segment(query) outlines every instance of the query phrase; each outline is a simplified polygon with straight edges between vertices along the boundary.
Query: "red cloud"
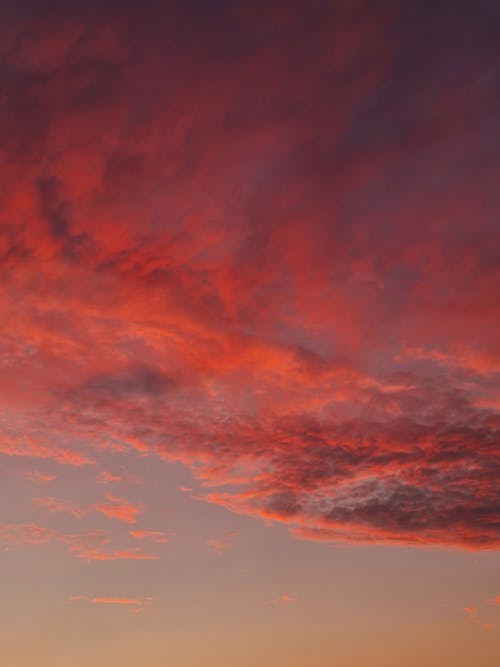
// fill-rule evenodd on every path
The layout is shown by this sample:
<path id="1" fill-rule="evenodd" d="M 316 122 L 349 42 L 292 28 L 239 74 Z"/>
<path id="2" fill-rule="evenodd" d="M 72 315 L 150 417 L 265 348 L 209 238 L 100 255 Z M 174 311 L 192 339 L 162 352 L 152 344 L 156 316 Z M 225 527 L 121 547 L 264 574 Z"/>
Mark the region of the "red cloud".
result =
<path id="1" fill-rule="evenodd" d="M 459 6 L 444 36 L 439 21 L 424 24 L 413 10 L 397 16 L 381 2 L 365 11 L 339 12 L 333 3 L 316 3 L 305 32 L 300 16 L 292 10 L 269 12 L 268 4 L 232 3 L 221 22 L 192 22 L 196 50 L 185 41 L 185 11 L 160 2 L 150 14 L 132 4 L 104 11 L 92 2 L 46 21 L 33 9 L 7 16 L 1 49 L 6 71 L 0 115 L 3 155 L 0 314 L 6 325 L 0 334 L 0 453 L 78 466 L 91 465 L 105 452 L 149 454 L 188 465 L 211 501 L 239 512 L 285 523 L 300 538 L 368 543 L 433 544 L 481 550 L 500 546 L 498 516 L 500 272 L 496 250 L 499 151 L 493 151 L 499 95 L 493 76 L 498 46 L 490 29 L 494 10 L 482 2 L 473 23 Z M 143 507 L 111 495 L 92 509 L 132 525 Z M 135 552 L 94 548 L 85 553 L 102 559 Z M 416 57 L 415 40 L 426 45 L 433 58 Z M 471 60 L 459 45 L 470 41 L 478 50 Z"/>

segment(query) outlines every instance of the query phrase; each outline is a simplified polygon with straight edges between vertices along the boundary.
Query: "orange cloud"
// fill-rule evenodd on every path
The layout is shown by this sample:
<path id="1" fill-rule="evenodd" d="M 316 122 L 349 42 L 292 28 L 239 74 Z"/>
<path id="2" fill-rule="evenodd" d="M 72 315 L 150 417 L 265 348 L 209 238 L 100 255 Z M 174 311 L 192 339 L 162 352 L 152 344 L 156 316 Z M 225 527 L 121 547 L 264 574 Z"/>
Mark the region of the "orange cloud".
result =
<path id="1" fill-rule="evenodd" d="M 81 518 L 90 512 L 95 511 L 105 515 L 109 518 L 118 520 L 127 523 L 135 523 L 137 517 L 143 510 L 142 504 L 135 505 L 123 499 L 107 494 L 107 498 L 109 502 L 85 506 L 79 506 L 67 500 L 50 497 L 42 497 L 34 498 L 33 501 L 37 506 L 50 512 L 70 514 L 76 518 Z"/>
<path id="2" fill-rule="evenodd" d="M 90 597 L 83 595 L 73 595 L 69 597 L 69 602 L 87 602 L 94 605 L 101 605 L 122 606 L 127 608 L 135 613 L 153 605 L 154 600 L 151 596 L 145 597 L 135 598 L 112 596 L 100 596 Z"/>
<path id="3" fill-rule="evenodd" d="M 33 524 L 0 524 L 0 542 L 6 543 L 7 548 L 13 548 L 22 545 L 45 545 L 54 543 L 63 545 L 67 553 L 78 559 L 86 561 L 146 560 L 158 559 L 158 555 L 146 553 L 136 548 L 108 548 L 110 540 L 105 531 L 94 531 L 83 533 L 62 533 L 56 530 Z"/>
<path id="4" fill-rule="evenodd" d="M 33 499 L 34 504 L 41 508 L 50 511 L 48 512 L 62 513 L 66 513 L 80 519 L 89 511 L 86 508 L 77 506 L 68 501 L 51 497 L 38 497 Z"/>
<path id="5" fill-rule="evenodd" d="M 283 594 L 278 597 L 272 600 L 271 599 L 271 604 L 278 607 L 287 605 L 292 604 L 296 602 L 296 598 L 293 597 L 287 594 Z"/>
<path id="6" fill-rule="evenodd" d="M 137 519 L 137 516 L 143 512 L 143 504 L 135 505 L 121 498 L 108 494 L 107 498 L 109 502 L 97 504 L 94 506 L 95 510 L 103 514 L 109 518 L 115 519 L 127 523 L 135 523 Z"/>
<path id="7" fill-rule="evenodd" d="M 161 531 L 143 530 L 133 530 L 129 533 L 134 539 L 148 541 L 156 543 L 167 543 L 168 541 L 165 533 Z"/>
<path id="8" fill-rule="evenodd" d="M 135 607 L 151 606 L 153 603 L 153 597 L 137 598 L 109 597 L 95 597 L 90 599 L 91 604 L 121 605 L 126 606 L 137 606 Z"/>
<path id="9" fill-rule="evenodd" d="M 110 551 L 91 549 L 83 547 L 81 548 L 73 548 L 71 550 L 76 558 L 89 562 L 94 561 L 109 561 L 132 560 L 144 561 L 145 560 L 155 560 L 159 558 L 159 555 L 144 553 L 139 550 L 130 549 L 114 550 Z"/>
<path id="10" fill-rule="evenodd" d="M 51 529 L 33 524 L 0 524 L 0 540 L 9 545 L 29 544 L 32 545 L 44 544 L 53 540 L 56 535 Z"/>

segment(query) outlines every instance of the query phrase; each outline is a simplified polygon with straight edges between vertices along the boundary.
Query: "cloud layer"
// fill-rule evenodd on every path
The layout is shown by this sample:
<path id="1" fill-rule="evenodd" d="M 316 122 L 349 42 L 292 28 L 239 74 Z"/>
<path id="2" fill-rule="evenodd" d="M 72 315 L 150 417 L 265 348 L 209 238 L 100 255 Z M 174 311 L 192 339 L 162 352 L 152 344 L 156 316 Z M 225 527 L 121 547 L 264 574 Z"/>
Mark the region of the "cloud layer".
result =
<path id="1" fill-rule="evenodd" d="M 5 324 L 0 334 L 0 453 L 78 466 L 94 466 L 103 454 L 139 452 L 185 463 L 205 486 L 207 499 L 236 511 L 286 523 L 298 538 L 490 548 L 499 546 L 499 438 L 500 416 L 499 294 L 500 16 L 496 3 L 482 0 L 475 3 L 410 2 L 256 3 L 199 2 L 93 3 L 4 3 L 0 15 L 4 92 L 0 112 L 2 190 L 0 194 L 0 314 Z M 113 496 L 94 510 L 132 524 L 142 509 Z M 84 549 L 57 535 L 79 557 L 122 557 L 139 553 Z M 45 541 L 45 533 L 23 527 L 23 539 Z M 145 531 L 133 537 L 157 542 L 158 533 Z M 12 540 L 17 529 L 1 528 Z"/>

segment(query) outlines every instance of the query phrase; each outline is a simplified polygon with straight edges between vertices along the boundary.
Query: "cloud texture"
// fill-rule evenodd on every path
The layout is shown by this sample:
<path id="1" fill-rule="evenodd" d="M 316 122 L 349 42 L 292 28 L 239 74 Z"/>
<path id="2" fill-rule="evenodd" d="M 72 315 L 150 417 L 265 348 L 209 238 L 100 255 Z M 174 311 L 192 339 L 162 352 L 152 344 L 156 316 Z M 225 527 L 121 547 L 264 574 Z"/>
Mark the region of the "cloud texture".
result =
<path id="1" fill-rule="evenodd" d="M 234 511 L 284 522 L 299 538 L 488 548 L 499 547 L 500 356 L 499 261 L 500 13 L 496 2 L 385 2 L 66 2 L 4 2 L 0 11 L 0 57 L 4 84 L 0 108 L 0 315 L 0 453 L 9 456 L 38 458 L 79 467 L 96 465 L 107 451 L 130 457 L 133 451 L 184 463 L 205 486 L 207 498 Z M 33 527 L 3 527 L 0 535 L 35 542 L 57 539 L 79 558 L 137 557 L 137 551 L 106 552 Z M 111 495 L 94 510 L 132 524 L 142 508 Z M 135 538 L 156 541 L 159 532 L 136 531 Z"/>

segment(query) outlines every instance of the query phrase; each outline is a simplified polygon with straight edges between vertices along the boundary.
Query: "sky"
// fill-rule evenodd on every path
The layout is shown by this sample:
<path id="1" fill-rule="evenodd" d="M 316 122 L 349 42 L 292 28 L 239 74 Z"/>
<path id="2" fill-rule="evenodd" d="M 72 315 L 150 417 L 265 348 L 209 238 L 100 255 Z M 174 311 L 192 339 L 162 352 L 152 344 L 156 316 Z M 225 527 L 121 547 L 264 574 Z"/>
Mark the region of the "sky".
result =
<path id="1" fill-rule="evenodd" d="M 500 658 L 500 6 L 496 0 L 105 0 L 0 0 L 0 610 L 0 648 L 8 667 L 255 667 L 472 667 L 497 667 Z"/>

